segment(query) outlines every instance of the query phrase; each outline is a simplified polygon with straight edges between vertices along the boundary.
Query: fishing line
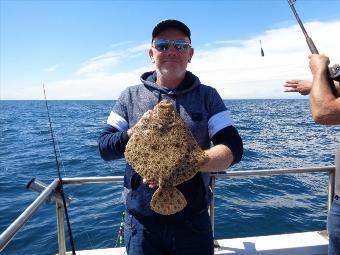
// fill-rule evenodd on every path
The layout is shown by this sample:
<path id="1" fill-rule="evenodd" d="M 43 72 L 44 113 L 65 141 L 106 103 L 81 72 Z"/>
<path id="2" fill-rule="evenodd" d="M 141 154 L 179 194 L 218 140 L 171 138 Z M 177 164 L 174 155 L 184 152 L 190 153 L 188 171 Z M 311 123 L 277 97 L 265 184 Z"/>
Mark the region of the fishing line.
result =
<path id="1" fill-rule="evenodd" d="M 62 198 L 65 215 L 66 221 L 67 222 L 69 238 L 72 251 L 72 255 L 76 255 L 74 245 L 71 227 L 70 224 L 69 217 L 67 209 L 65 197 L 63 188 L 63 184 L 62 177 L 61 177 L 59 164 L 58 157 L 56 149 L 56 145 L 54 136 L 54 132 L 53 132 L 51 119 L 50 117 L 45 88 L 44 83 L 43 86 L 45 100 L 45 103 L 47 111 L 49 124 L 51 136 L 52 138 L 54 152 L 57 169 L 58 176 L 59 182 L 59 187 L 58 187 Z"/>
<path id="2" fill-rule="evenodd" d="M 91 239 L 87 231 L 85 231 L 85 233 L 87 236 L 89 242 L 91 246 L 91 249 L 95 248 L 94 247 L 91 241 Z"/>
<path id="3" fill-rule="evenodd" d="M 58 136 L 56 132 L 54 132 L 54 136 L 56 140 L 57 150 L 59 154 L 59 160 L 61 163 L 62 169 L 65 177 L 66 176 L 67 176 L 64 165 L 62 158 L 63 158 L 61 154 L 61 152 L 59 144 Z"/>

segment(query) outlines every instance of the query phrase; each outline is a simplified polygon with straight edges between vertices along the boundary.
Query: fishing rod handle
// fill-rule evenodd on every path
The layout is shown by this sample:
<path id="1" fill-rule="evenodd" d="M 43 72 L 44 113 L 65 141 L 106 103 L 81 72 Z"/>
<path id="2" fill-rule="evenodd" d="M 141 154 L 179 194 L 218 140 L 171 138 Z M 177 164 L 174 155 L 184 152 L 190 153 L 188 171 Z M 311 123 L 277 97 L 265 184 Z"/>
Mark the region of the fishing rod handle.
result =
<path id="1" fill-rule="evenodd" d="M 313 41 L 310 37 L 306 37 L 306 41 L 310 50 L 312 54 L 319 54 L 319 53 Z"/>

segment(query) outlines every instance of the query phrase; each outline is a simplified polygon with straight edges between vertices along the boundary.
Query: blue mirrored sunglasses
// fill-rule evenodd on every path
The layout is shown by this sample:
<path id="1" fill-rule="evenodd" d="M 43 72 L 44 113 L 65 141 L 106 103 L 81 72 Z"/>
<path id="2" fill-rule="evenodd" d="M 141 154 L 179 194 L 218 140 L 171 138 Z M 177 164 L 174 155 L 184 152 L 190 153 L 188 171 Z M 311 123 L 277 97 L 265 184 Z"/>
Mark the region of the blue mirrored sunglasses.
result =
<path id="1" fill-rule="evenodd" d="M 185 41 L 186 40 L 174 40 L 158 39 L 153 42 L 153 47 L 157 49 L 159 51 L 163 51 L 161 52 L 167 51 L 170 47 L 172 44 L 176 50 L 180 51 L 184 51 L 189 48 L 191 47 L 191 45 L 190 43 Z"/>

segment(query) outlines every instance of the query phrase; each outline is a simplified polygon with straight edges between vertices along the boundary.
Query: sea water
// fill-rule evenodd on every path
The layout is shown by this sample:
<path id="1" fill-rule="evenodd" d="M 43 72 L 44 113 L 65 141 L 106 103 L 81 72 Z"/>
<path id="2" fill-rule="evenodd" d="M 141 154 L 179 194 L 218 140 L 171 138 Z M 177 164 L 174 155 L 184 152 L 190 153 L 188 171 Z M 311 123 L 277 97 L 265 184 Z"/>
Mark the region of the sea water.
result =
<path id="1" fill-rule="evenodd" d="M 217 179 L 215 195 L 216 200 L 215 215 L 215 238 L 227 238 L 321 230 L 326 229 L 328 175 L 323 173 L 280 176 Z M 308 100 L 226 100 L 225 103 L 231 112 L 235 125 L 243 139 L 245 152 L 241 162 L 231 167 L 231 171 L 323 166 L 334 165 L 335 148 L 340 145 L 336 137 L 340 134 L 340 127 L 321 126 L 314 123 L 310 115 Z M 57 176 L 57 171 L 47 113 L 44 101 L 0 101 L 0 234 L 34 201 L 38 194 L 25 189 L 25 185 L 33 177 L 48 184 Z M 62 177 L 101 176 L 124 175 L 124 159 L 106 162 L 100 158 L 97 144 L 97 139 L 115 101 L 48 101 L 50 114 L 60 156 L 61 171 Z M 76 249 L 89 249 L 111 247 L 115 247 L 123 210 L 121 197 L 122 183 L 112 184 L 65 185 L 65 192 L 74 198 L 68 210 Z M 1 254 L 54 254 L 58 252 L 55 207 L 54 202 L 48 202 L 38 211 L 5 249 Z"/>

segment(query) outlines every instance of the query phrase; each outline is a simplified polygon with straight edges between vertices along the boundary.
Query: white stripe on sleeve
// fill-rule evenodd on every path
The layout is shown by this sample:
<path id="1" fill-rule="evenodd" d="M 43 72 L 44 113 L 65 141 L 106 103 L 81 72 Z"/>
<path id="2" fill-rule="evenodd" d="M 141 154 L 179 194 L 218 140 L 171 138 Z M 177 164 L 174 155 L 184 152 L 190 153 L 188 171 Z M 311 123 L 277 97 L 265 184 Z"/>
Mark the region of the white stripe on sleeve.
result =
<path id="1" fill-rule="evenodd" d="M 234 125 L 234 123 L 232 119 L 231 120 L 230 112 L 226 110 L 227 111 L 223 111 L 216 114 L 211 117 L 208 122 L 208 127 L 209 135 L 210 139 L 219 131 L 224 128 L 230 126 Z"/>
<path id="2" fill-rule="evenodd" d="M 128 122 L 122 117 L 116 113 L 112 111 L 111 112 L 107 120 L 107 124 L 108 124 L 119 130 L 119 131 L 123 131 L 128 130 Z"/>

